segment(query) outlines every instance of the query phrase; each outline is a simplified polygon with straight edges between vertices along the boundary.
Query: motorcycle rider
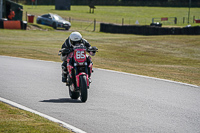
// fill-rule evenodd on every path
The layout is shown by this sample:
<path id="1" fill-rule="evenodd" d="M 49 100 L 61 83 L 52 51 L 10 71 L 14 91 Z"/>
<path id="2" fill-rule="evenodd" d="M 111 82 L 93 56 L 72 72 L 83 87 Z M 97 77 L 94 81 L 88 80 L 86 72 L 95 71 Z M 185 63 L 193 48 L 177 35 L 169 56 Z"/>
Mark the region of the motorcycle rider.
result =
<path id="1" fill-rule="evenodd" d="M 81 43 L 86 46 L 87 49 L 91 48 L 91 46 L 88 41 L 81 37 L 83 36 L 78 32 L 72 32 L 68 38 L 66 39 L 61 48 L 65 50 L 71 50 L 69 49 L 74 47 L 73 46 L 77 45 L 75 44 L 79 44 Z M 68 53 L 66 52 L 62 52 L 61 55 L 61 59 L 63 62 L 61 66 L 62 66 L 62 82 L 66 82 L 67 78 L 68 71 L 67 70 L 67 58 L 69 58 L 69 54 L 70 55 L 68 51 Z M 89 63 L 92 63 L 91 58 L 90 56 L 87 56 Z M 95 51 L 91 52 L 88 53 L 92 56 L 96 55 L 95 54 Z M 90 74 L 89 72 L 89 76 L 90 78 Z"/>

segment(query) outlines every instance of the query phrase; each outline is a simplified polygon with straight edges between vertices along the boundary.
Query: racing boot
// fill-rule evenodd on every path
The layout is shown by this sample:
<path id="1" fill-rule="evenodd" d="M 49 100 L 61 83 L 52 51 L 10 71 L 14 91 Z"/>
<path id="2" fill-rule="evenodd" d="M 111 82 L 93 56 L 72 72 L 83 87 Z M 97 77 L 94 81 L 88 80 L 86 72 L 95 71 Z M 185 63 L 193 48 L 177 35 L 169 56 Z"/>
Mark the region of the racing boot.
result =
<path id="1" fill-rule="evenodd" d="M 70 86 L 72 83 L 72 81 L 69 74 L 67 74 L 66 85 L 66 86 Z"/>
<path id="2" fill-rule="evenodd" d="M 65 83 L 66 83 L 67 79 L 67 72 L 68 74 L 66 67 L 62 66 L 62 82 Z"/>

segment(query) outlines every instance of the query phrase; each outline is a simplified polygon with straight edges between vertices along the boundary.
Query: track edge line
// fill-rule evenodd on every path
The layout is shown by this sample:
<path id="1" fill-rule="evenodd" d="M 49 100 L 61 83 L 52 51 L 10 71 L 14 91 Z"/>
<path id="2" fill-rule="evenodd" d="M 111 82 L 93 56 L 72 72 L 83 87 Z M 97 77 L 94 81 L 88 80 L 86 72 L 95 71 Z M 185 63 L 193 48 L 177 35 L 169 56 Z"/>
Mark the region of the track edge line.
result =
<path id="1" fill-rule="evenodd" d="M 95 68 L 99 70 L 112 72 L 117 73 L 128 75 L 137 76 L 138 77 L 151 79 L 163 81 L 173 83 L 184 85 L 192 87 L 198 88 L 199 86 L 191 84 L 180 82 L 175 81 L 171 80 L 164 79 L 153 77 L 141 75 L 129 73 L 116 71 L 107 69 L 97 68 Z"/>

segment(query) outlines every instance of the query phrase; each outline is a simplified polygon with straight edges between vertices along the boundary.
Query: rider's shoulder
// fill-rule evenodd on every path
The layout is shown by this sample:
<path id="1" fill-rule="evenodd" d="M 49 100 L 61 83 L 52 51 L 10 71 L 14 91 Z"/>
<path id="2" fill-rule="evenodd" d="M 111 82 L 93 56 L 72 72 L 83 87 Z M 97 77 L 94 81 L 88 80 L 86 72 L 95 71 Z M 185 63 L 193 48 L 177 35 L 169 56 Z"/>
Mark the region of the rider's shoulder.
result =
<path id="1" fill-rule="evenodd" d="M 83 43 L 88 43 L 88 41 L 86 39 L 82 38 Z"/>
<path id="2" fill-rule="evenodd" d="M 63 45 L 65 45 L 65 47 L 70 47 L 69 40 L 69 38 L 67 38 L 64 43 Z"/>

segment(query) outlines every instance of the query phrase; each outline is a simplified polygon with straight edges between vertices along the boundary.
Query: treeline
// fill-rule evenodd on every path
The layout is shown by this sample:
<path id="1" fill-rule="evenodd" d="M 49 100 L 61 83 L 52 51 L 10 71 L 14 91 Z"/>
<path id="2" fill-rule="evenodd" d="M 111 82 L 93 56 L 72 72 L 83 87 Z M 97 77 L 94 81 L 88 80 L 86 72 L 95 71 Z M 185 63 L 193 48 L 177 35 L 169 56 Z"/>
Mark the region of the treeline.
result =
<path id="1" fill-rule="evenodd" d="M 71 5 L 98 5 L 121 6 L 154 6 L 171 7 L 188 7 L 189 5 L 189 0 L 69 0 L 71 1 Z M 37 4 L 40 5 L 53 5 L 55 4 L 55 0 L 37 0 Z M 200 7 L 200 0 L 191 0 L 191 7 Z M 29 5 L 32 4 L 32 0 L 13 0 L 13 1 Z"/>

